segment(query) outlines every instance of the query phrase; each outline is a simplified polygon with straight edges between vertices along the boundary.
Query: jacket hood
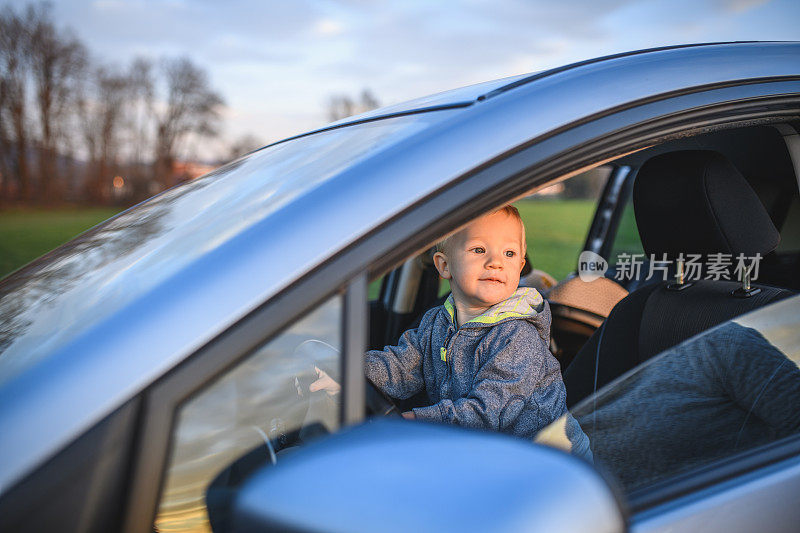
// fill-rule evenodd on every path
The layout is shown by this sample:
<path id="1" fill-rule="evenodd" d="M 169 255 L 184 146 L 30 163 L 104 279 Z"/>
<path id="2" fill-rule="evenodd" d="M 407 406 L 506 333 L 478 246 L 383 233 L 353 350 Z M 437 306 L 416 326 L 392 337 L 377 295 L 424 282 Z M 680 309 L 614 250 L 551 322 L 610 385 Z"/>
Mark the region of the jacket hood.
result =
<path id="1" fill-rule="evenodd" d="M 535 325 L 543 339 L 549 339 L 550 329 L 550 317 L 549 308 L 541 295 L 535 288 L 527 287 L 520 287 L 507 299 L 491 307 L 484 313 L 461 325 L 461 327 L 490 327 L 507 320 L 527 320 Z M 455 323 L 454 318 L 455 310 L 452 292 L 443 305 L 450 318 L 451 322 Z"/>

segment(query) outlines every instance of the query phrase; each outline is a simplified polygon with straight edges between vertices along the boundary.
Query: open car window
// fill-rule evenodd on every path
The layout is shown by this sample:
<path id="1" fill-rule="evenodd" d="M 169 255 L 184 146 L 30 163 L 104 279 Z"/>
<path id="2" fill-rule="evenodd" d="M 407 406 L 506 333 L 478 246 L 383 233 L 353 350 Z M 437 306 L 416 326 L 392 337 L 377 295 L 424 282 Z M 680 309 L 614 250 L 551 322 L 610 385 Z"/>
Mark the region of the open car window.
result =
<path id="1" fill-rule="evenodd" d="M 579 255 L 583 249 L 587 231 L 612 168 L 608 166 L 599 166 L 549 186 L 515 202 L 526 229 L 526 236 L 529 259 L 531 268 L 545 272 L 557 280 L 563 280 L 575 271 Z"/>
<path id="2" fill-rule="evenodd" d="M 594 459 L 616 478 L 627 494 L 714 464 L 721 460 L 765 446 L 800 433 L 800 296 L 795 296 L 724 323 L 661 353 L 589 396 L 571 411 L 588 437 Z M 537 442 L 559 446 L 558 427 L 564 423 L 558 421 L 540 433 Z"/>
<path id="3" fill-rule="evenodd" d="M 645 253 L 641 241 L 635 217 L 632 198 L 632 187 L 623 200 L 624 206 L 621 213 L 618 227 L 614 239 L 609 258 L 613 265 L 618 258 L 624 254 L 632 255 L 637 254 L 644 257 Z"/>

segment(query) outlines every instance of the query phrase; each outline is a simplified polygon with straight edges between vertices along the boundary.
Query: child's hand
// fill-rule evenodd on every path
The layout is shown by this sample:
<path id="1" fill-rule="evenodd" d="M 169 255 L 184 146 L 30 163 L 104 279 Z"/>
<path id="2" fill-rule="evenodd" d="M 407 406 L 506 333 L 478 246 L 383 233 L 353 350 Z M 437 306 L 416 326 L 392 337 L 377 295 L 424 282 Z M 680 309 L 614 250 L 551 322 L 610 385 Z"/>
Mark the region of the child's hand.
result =
<path id="1" fill-rule="evenodd" d="M 413 411 L 405 411 L 407 412 L 403 412 L 402 415 L 404 419 L 414 420 L 416 417 Z"/>
<path id="2" fill-rule="evenodd" d="M 341 391 L 341 386 L 325 372 L 315 366 L 318 379 L 309 385 L 309 392 L 315 392 L 323 390 L 329 395 L 333 396 L 337 394 Z"/>

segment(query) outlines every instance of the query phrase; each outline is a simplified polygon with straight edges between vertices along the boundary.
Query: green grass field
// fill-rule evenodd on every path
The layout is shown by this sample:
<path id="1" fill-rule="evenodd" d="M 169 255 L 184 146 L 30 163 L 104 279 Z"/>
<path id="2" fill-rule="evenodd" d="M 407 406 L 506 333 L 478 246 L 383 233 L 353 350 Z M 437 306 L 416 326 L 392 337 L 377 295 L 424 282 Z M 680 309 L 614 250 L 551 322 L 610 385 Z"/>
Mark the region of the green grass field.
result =
<path id="1" fill-rule="evenodd" d="M 526 226 L 528 253 L 533 267 L 545 271 L 559 280 L 563 279 L 571 272 L 575 271 L 578 257 L 584 244 L 595 209 L 596 200 L 582 199 L 556 199 L 536 200 L 530 199 L 520 201 L 515 203 Z"/>
<path id="2" fill-rule="evenodd" d="M 87 209 L 57 209 L 53 210 L 33 209 L 14 209 L 0 211 L 0 278 L 73 238 L 84 231 L 119 212 L 117 208 L 89 208 Z"/>

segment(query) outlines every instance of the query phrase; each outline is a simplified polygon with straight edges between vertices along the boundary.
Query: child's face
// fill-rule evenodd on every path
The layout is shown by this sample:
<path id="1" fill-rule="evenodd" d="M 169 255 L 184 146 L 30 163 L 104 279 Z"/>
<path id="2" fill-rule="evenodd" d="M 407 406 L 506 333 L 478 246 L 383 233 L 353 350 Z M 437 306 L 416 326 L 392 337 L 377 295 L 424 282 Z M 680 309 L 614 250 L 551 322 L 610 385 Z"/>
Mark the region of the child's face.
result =
<path id="1" fill-rule="evenodd" d="M 501 210 L 477 219 L 452 237 L 448 242 L 444 253 L 438 251 L 434 256 L 434 261 L 441 276 L 450 280 L 451 291 L 456 302 L 474 308 L 487 308 L 508 298 L 518 288 L 520 273 L 524 264 L 521 223 L 514 217 Z"/>

